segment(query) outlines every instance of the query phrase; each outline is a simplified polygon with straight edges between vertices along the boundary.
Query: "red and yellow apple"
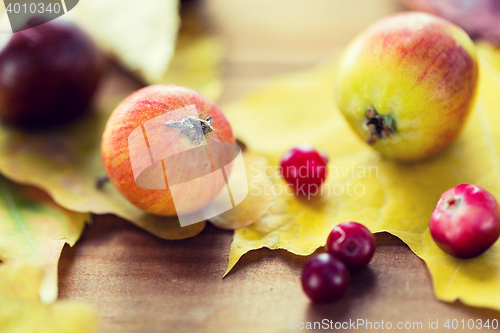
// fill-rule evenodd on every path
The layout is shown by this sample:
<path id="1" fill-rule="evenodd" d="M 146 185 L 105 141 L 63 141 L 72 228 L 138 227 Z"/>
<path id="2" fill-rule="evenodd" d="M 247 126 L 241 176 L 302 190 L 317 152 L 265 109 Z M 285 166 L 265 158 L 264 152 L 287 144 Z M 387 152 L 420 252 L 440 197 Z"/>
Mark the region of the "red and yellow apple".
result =
<path id="1" fill-rule="evenodd" d="M 230 160 L 231 149 L 235 148 L 235 140 L 230 124 L 216 104 L 199 93 L 189 88 L 172 85 L 154 85 L 139 90 L 130 95 L 118 105 L 111 115 L 104 130 L 101 147 L 102 159 L 107 174 L 112 183 L 124 197 L 140 209 L 157 215 L 172 216 L 178 214 L 189 214 L 203 208 L 213 200 L 225 185 L 222 176 L 202 181 L 200 177 L 215 175 L 214 171 Z M 177 201 L 175 205 L 171 188 L 173 184 L 181 184 L 186 181 L 191 181 L 176 192 L 176 198 L 182 197 L 182 202 Z M 199 137 L 190 122 L 198 123 L 204 129 Z M 218 143 L 228 143 L 226 154 L 222 153 Z"/>
<path id="2" fill-rule="evenodd" d="M 473 104 L 478 78 L 478 67 L 475 46 L 469 37 L 462 29 L 447 21 L 428 14 L 413 12 L 398 14 L 376 22 L 350 44 L 343 55 L 338 68 L 336 80 L 336 97 L 339 108 L 355 132 L 382 155 L 391 159 L 408 161 L 424 159 L 435 155 L 447 148 L 459 134 Z"/>

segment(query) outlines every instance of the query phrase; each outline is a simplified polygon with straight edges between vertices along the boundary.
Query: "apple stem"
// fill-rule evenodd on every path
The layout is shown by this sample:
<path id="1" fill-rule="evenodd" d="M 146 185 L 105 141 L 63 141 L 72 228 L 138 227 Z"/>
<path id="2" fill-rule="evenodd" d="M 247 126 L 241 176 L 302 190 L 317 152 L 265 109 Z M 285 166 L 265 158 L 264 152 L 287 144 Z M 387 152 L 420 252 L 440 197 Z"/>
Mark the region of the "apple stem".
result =
<path id="1" fill-rule="evenodd" d="M 366 142 L 371 145 L 377 141 L 384 138 L 388 137 L 395 132 L 395 126 L 393 118 L 389 115 L 385 114 L 379 114 L 373 107 L 369 107 L 366 111 L 365 115 L 366 117 L 366 122 L 365 124 L 369 132 Z"/>
<path id="2" fill-rule="evenodd" d="M 191 141 L 194 145 L 199 145 L 205 134 L 207 134 L 215 130 L 211 125 L 212 116 L 207 117 L 205 120 L 197 118 L 192 116 L 189 116 L 181 120 L 169 123 L 166 123 L 166 126 L 180 130 L 183 134 L 189 137 Z M 200 131 L 196 129 L 202 129 Z"/>

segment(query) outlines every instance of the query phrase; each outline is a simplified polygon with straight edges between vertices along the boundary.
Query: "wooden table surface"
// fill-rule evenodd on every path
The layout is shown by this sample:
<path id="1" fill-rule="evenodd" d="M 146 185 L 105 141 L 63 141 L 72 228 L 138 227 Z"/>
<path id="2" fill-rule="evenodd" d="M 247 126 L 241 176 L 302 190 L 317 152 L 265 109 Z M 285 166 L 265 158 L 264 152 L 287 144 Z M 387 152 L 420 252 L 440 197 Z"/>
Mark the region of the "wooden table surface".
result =
<path id="1" fill-rule="evenodd" d="M 364 321 L 391 323 L 394 329 L 398 322 L 421 322 L 423 331 L 427 331 L 429 322 L 439 321 L 439 331 L 450 332 L 443 325 L 447 319 L 500 319 L 500 313 L 490 310 L 467 307 L 458 302 L 451 304 L 437 301 L 433 293 L 431 279 L 424 262 L 414 255 L 404 243 L 389 234 L 376 234 L 377 250 L 369 268 L 354 276 L 347 295 L 335 304 L 318 306 L 311 304 L 302 292 L 299 279 L 301 269 L 308 258 L 296 256 L 284 251 L 258 250 L 246 254 L 226 278 L 222 279 L 227 263 L 233 232 L 219 230 L 208 224 L 205 230 L 195 238 L 179 241 L 167 241 L 159 239 L 115 216 L 94 216 L 94 224 L 86 229 L 80 241 L 72 248 L 66 246 L 63 251 L 59 269 L 61 299 L 81 300 L 94 306 L 99 312 L 101 332 L 292 332 L 295 323 L 328 320 L 335 322 Z M 221 104 L 235 100 L 272 77 L 287 72 L 306 68 L 326 59 L 370 23 L 390 13 L 405 9 L 394 0 L 209 0 L 192 1 L 210 25 L 224 40 L 226 47 L 223 75 L 225 90 L 220 100 Z M 358 331 L 373 331 L 363 326 Z"/>

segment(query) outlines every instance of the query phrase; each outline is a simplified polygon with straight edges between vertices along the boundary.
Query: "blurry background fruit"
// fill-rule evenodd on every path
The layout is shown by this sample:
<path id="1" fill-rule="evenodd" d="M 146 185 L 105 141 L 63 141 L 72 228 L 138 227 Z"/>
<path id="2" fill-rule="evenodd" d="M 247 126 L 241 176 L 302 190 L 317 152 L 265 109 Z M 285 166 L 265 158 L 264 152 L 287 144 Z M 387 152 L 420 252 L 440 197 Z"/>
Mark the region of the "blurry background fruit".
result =
<path id="1" fill-rule="evenodd" d="M 52 21 L 14 34 L 0 52 L 0 114 L 2 122 L 24 127 L 44 127 L 62 124 L 79 117 L 88 110 L 91 99 L 96 89 L 101 76 L 103 65 L 103 58 L 90 38 L 79 28 L 71 23 L 64 23 Z M 38 18 L 32 18 L 26 25 L 36 25 Z"/>
<path id="2" fill-rule="evenodd" d="M 405 4 L 414 10 L 429 12 L 447 19 L 462 27 L 473 39 L 484 39 L 495 45 L 500 45 L 500 0 L 441 0 L 437 1 L 429 0 L 400 0 Z"/>

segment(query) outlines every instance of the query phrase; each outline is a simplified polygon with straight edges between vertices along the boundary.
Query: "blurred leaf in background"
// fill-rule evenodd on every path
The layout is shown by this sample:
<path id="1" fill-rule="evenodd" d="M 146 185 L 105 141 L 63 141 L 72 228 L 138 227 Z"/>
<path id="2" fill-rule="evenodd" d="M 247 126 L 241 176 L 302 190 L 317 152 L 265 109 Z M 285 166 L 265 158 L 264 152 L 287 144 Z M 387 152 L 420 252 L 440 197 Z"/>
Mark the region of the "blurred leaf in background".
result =
<path id="1" fill-rule="evenodd" d="M 73 212 L 60 207 L 53 202 L 48 195 L 37 189 L 16 184 L 0 176 L 0 259 L 5 262 L 21 262 L 28 261 L 36 264 L 43 268 L 44 277 L 41 283 L 39 293 L 42 303 L 50 303 L 56 300 L 58 292 L 57 284 L 58 262 L 62 249 L 66 243 L 73 246 L 80 236 L 86 223 L 91 219 L 90 214 Z M 0 283 L 0 288 L 6 287 Z"/>
<path id="2" fill-rule="evenodd" d="M 138 77 L 148 84 L 171 83 L 190 87 L 213 99 L 218 98 L 222 90 L 219 67 L 223 54 L 220 40 L 207 32 L 207 27 L 203 25 L 204 20 L 199 19 L 195 4 L 187 2 L 180 5 L 178 0 L 152 0 L 145 3 L 140 0 L 87 0 L 81 2 L 68 14 L 68 18 L 74 21 L 87 31 L 97 42 L 100 47 Z"/>
<path id="3" fill-rule="evenodd" d="M 151 83 L 169 83 L 191 87 L 213 100 L 217 100 L 222 92 L 221 71 L 221 65 L 224 54 L 221 39 L 217 36 L 211 33 L 204 20 L 199 17 L 200 14 L 196 2 L 183 1 L 181 8 L 181 26 L 179 32 L 176 46 L 174 56 L 167 71 L 160 81 Z"/>
<path id="4" fill-rule="evenodd" d="M 180 21 L 178 0 L 150 0 L 146 2 L 139 0 L 87 0 L 79 2 L 75 8 L 66 14 L 63 18 L 72 20 L 83 28 L 97 43 L 100 48 L 117 59 L 131 71 L 147 82 L 154 83 L 159 83 L 167 71 L 174 52 Z"/>
<path id="5" fill-rule="evenodd" d="M 89 307 L 83 304 L 67 301 L 59 301 L 53 304 L 45 305 L 41 303 L 37 293 L 44 278 L 44 270 L 38 266 L 25 264 L 0 264 L 0 333 L 10 333 L 14 332 L 25 333 L 34 333 L 38 332 L 49 333 L 89 333 L 95 331 L 97 319 L 96 313 Z"/>

